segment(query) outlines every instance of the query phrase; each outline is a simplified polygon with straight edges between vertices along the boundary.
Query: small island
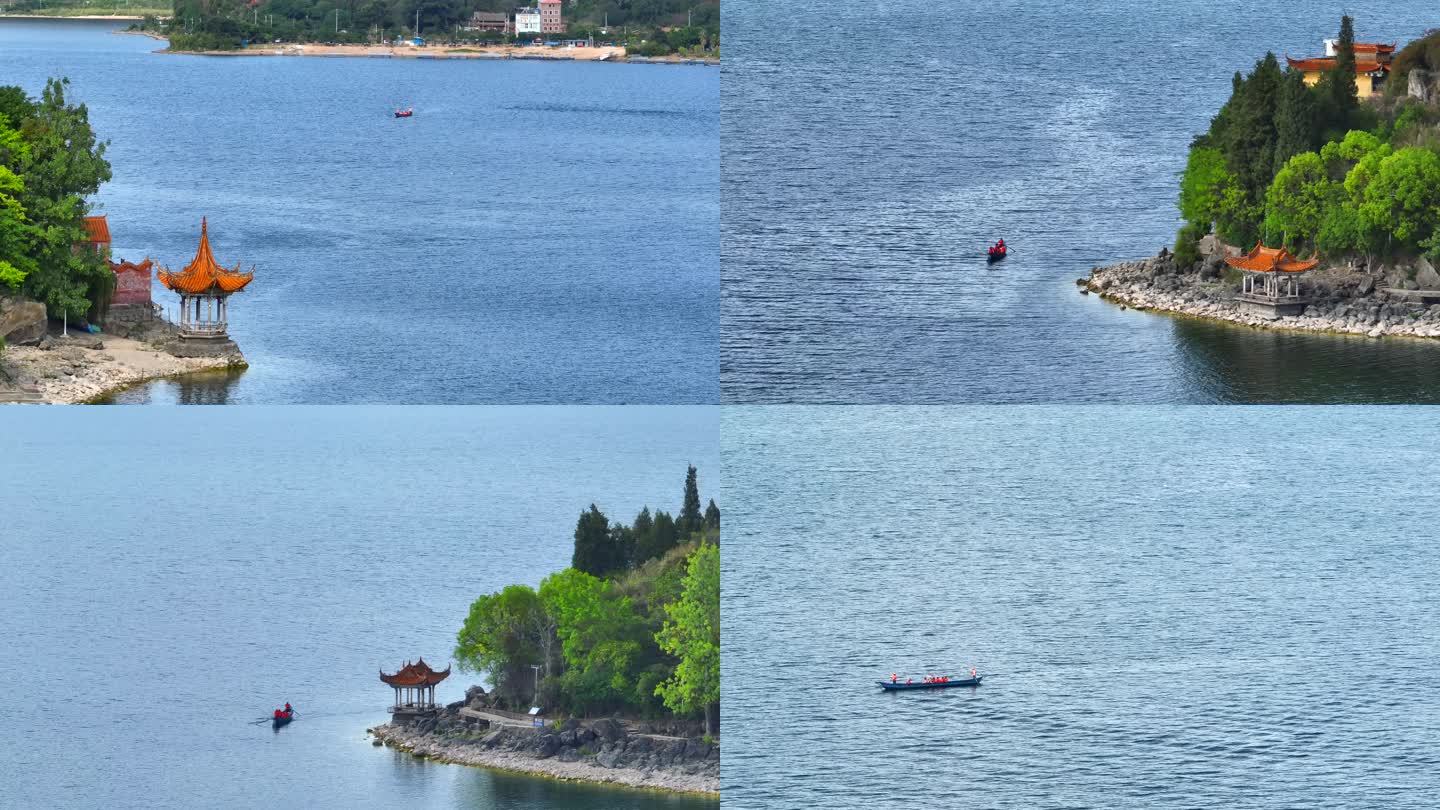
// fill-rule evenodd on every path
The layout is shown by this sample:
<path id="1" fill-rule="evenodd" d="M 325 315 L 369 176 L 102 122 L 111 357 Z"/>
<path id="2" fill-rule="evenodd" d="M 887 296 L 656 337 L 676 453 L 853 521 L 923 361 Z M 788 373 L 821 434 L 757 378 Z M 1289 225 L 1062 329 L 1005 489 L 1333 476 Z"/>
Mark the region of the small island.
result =
<path id="1" fill-rule="evenodd" d="M 214 259 L 203 217 L 196 256 L 181 270 L 169 271 L 148 258 L 141 261 L 112 261 L 110 224 L 105 216 L 93 214 L 87 199 L 112 176 L 104 142 L 98 141 L 89 123 L 86 107 L 66 101 L 67 80 L 51 79 L 39 99 L 31 99 L 20 87 L 0 87 L 0 403 L 87 403 L 139 382 L 174 376 L 246 368 L 245 358 L 228 333 L 228 298 L 248 286 L 254 273 L 222 268 Z M 163 307 L 152 300 L 152 269 L 161 285 L 181 298 L 176 323 L 165 319 Z"/>
<path id="2" fill-rule="evenodd" d="M 1440 30 L 1397 50 L 1394 43 L 1356 43 L 1352 19 L 1346 16 L 1323 56 L 1287 59 L 1284 69 L 1273 53 L 1267 53 L 1248 75 L 1234 75 L 1232 96 L 1193 143 L 1180 181 L 1179 208 L 1184 222 L 1173 245 L 1152 258 L 1095 268 L 1078 286 L 1127 307 L 1214 319 L 1257 327 L 1371 336 L 1440 337 L 1440 106 Z"/>
<path id="3" fill-rule="evenodd" d="M 695 467 L 688 467 L 679 514 L 643 509 L 630 525 L 613 522 L 593 504 L 577 519 L 571 567 L 546 577 L 537 588 L 516 584 L 476 599 L 460 630 L 454 656 L 460 668 L 484 676 L 491 686 L 471 685 L 463 699 L 441 707 L 434 702 L 434 687 L 451 675 L 451 666 L 439 671 L 419 657 L 379 677 L 396 694 L 389 723 L 368 730 L 376 746 L 390 746 L 423 758 L 571 779 L 719 796 L 719 702 L 720 698 L 719 553 L 720 512 L 712 498 L 702 511 Z"/>

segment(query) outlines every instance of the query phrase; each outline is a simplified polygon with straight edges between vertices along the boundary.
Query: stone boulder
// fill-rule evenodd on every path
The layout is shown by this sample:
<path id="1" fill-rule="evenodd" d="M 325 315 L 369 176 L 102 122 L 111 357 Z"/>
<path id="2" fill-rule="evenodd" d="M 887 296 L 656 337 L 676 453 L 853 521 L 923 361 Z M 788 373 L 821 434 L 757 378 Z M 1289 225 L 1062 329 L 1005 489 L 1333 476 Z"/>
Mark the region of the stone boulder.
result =
<path id="1" fill-rule="evenodd" d="M 488 699 L 485 690 L 479 685 L 473 685 L 466 689 L 464 699 L 464 703 L 467 708 L 476 709 L 485 708 L 488 704 Z"/>
<path id="2" fill-rule="evenodd" d="M 36 344 L 45 336 L 48 325 L 47 313 L 44 304 L 26 298 L 14 297 L 0 297 L 0 340 L 13 345 L 29 345 Z"/>
<path id="3" fill-rule="evenodd" d="M 1440 290 L 1440 277 L 1432 263 L 1422 256 L 1417 261 L 1417 269 L 1415 281 L 1419 289 L 1428 290 Z"/>
<path id="4" fill-rule="evenodd" d="M 1428 71 L 1420 68 L 1414 68 L 1409 72 L 1407 86 L 1407 96 L 1418 99 L 1423 103 L 1428 103 L 1431 98 L 1431 92 L 1430 77 Z"/>
<path id="5" fill-rule="evenodd" d="M 605 718 L 591 723 L 591 728 L 597 736 L 607 742 L 614 742 L 625 739 L 627 733 L 623 725 L 617 720 L 610 718 Z"/>
<path id="6" fill-rule="evenodd" d="M 535 747 L 535 753 L 538 758 L 543 759 L 553 756 L 561 749 L 561 743 L 558 735 L 552 734 L 543 734 L 537 739 Z"/>

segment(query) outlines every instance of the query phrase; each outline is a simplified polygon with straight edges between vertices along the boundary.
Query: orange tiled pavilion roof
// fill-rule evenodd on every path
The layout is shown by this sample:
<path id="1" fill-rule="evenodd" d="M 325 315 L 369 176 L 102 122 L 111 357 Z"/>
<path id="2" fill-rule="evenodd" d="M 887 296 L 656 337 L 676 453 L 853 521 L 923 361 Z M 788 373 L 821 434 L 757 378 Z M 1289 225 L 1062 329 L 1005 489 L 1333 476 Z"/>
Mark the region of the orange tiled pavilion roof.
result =
<path id="1" fill-rule="evenodd" d="M 245 287 L 253 279 L 253 272 L 243 274 L 238 263 L 233 270 L 223 268 L 215 261 L 208 240 L 208 228 L 206 220 L 202 218 L 202 231 L 196 255 L 184 269 L 178 272 L 161 269 L 156 275 L 164 286 L 179 293 L 195 295 L 204 293 L 225 294 L 237 292 Z"/>
<path id="2" fill-rule="evenodd" d="M 380 671 L 380 680 L 393 687 L 410 687 L 433 686 L 446 679 L 450 673 L 450 666 L 443 671 L 434 671 L 422 658 L 413 663 L 408 662 L 398 671 L 390 676 Z"/>
<path id="3" fill-rule="evenodd" d="M 1229 266 L 1246 271 L 1266 273 L 1270 272 L 1291 273 L 1302 273 L 1318 266 L 1318 258 L 1313 257 L 1307 260 L 1299 260 L 1283 248 L 1265 248 L 1262 242 L 1257 242 L 1256 246 L 1246 255 L 1239 257 L 1226 257 L 1225 261 Z"/>

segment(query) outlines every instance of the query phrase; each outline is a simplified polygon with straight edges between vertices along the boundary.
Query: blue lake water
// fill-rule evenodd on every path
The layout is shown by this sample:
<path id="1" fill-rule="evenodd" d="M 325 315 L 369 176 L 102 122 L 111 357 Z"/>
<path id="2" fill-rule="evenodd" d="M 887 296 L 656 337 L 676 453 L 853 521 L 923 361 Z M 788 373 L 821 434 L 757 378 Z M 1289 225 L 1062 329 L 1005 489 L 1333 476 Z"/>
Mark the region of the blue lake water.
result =
<path id="1" fill-rule="evenodd" d="M 1435 409 L 1255 407 L 919 407 L 726 407 L 722 420 L 725 520 L 722 695 L 727 733 L 723 774 L 726 808 L 1353 807 L 1433 808 L 1440 794 L 1439 608 L 1433 594 L 1440 567 L 1433 531 L 1440 513 L 1433 449 L 1440 437 Z M 997 675 L 978 688 L 891 694 L 874 684 L 889 675 L 955 674 L 971 666 Z M 780 676 L 795 688 L 755 688 Z"/>
<path id="2" fill-rule="evenodd" d="M 386 720 L 391 693 L 376 674 L 419 656 L 444 668 L 471 600 L 511 583 L 530 583 L 569 564 L 575 517 L 592 502 L 627 522 L 644 504 L 678 510 L 687 463 L 698 466 L 703 497 L 718 496 L 718 408 L 445 408 L 356 406 L 344 408 L 235 408 L 218 422 L 210 409 L 9 409 L 0 438 L 0 629 L 6 640 L 0 664 L 10 722 L 0 746 L 0 805 L 8 807 L 269 807 L 680 808 L 715 807 L 717 803 L 639 791 L 589 787 L 423 761 L 370 745 L 363 731 Z M 300 719 L 279 732 L 248 723 L 288 700 L 300 710 Z M 478 677 L 457 671 L 436 690 L 440 701 L 456 701 Z"/>
<path id="3" fill-rule="evenodd" d="M 145 37 L 110 34 L 116 23 L 0 21 L 0 78 L 38 94 L 48 76 L 68 76 L 73 99 L 87 103 L 97 133 L 109 140 L 113 177 L 96 199 L 109 218 L 116 256 L 181 267 L 194 255 L 201 216 L 209 216 L 213 249 L 222 264 L 256 266 L 257 280 L 232 302 L 231 330 L 253 367 L 238 378 L 207 381 L 206 400 L 245 403 L 712 403 L 718 401 L 719 70 L 705 67 L 518 61 L 172 56 L 151 53 L 163 44 Z M 122 401 L 175 400 L 175 387 L 162 384 L 123 396 Z M 414 105 L 414 119 L 393 119 L 398 105 Z M 176 304 L 157 286 L 156 300 Z"/>
<path id="4" fill-rule="evenodd" d="M 1313 56 L 1338 29 L 1342 6 L 1310 0 L 1285 3 L 1124 1 L 1082 5 L 1049 0 L 1012 4 L 967 0 L 931 4 L 794 1 L 727 6 L 722 129 L 722 384 L 726 402 L 913 403 L 1129 402 L 1133 403 L 1440 402 L 1440 343 L 1276 334 L 1131 312 L 1077 293 L 1073 281 L 1096 265 L 1147 256 L 1174 242 L 1177 181 L 1189 145 L 1229 95 L 1234 71 L 1249 70 L 1266 51 Z M 1437 24 L 1433 4 L 1409 0 L 1353 11 L 1361 40 L 1404 43 Z M 1014 248 L 1006 262 L 987 268 L 983 248 L 1001 236 Z"/>

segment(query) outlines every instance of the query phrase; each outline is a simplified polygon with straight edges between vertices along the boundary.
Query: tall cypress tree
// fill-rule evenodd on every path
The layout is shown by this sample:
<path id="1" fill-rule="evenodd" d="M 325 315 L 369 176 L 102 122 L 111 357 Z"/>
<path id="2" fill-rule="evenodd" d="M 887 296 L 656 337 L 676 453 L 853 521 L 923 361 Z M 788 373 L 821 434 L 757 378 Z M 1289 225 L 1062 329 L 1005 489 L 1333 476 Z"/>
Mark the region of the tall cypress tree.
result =
<path id="1" fill-rule="evenodd" d="M 1290 70 L 1285 73 L 1281 84 L 1275 116 L 1276 144 L 1272 173 L 1277 173 L 1292 156 L 1318 148 L 1318 134 L 1316 116 L 1316 104 L 1311 90 L 1304 84 L 1302 71 Z"/>
<path id="2" fill-rule="evenodd" d="M 720 526 L 721 515 L 718 507 L 712 498 L 708 504 L 705 514 L 705 528 L 708 530 L 718 530 Z"/>
<path id="3" fill-rule="evenodd" d="M 1235 175 L 1249 202 L 1251 212 L 1246 219 L 1247 231 L 1258 232 L 1261 216 L 1261 204 L 1274 175 L 1274 162 L 1277 141 L 1275 115 L 1283 76 L 1274 53 L 1270 52 L 1257 63 L 1253 72 L 1237 84 L 1225 115 L 1225 130 L 1221 141 L 1228 168 Z"/>
<path id="4" fill-rule="evenodd" d="M 1336 64 L 1323 78 L 1322 85 L 1327 107 L 1327 126 L 1342 134 L 1350 128 L 1359 107 L 1358 93 L 1356 80 L 1353 20 L 1346 14 L 1342 19 L 1336 46 Z"/>
<path id="5" fill-rule="evenodd" d="M 588 511 L 583 511 L 578 519 L 574 535 L 574 549 L 571 567 L 597 577 L 602 577 L 624 567 L 625 561 L 616 547 L 609 528 L 608 518 L 592 503 Z"/>
<path id="6" fill-rule="evenodd" d="M 679 516 L 677 528 L 681 537 L 687 537 L 701 529 L 703 525 L 700 497 L 698 492 L 697 469 L 693 466 L 688 466 L 684 492 L 683 503 Z"/>

